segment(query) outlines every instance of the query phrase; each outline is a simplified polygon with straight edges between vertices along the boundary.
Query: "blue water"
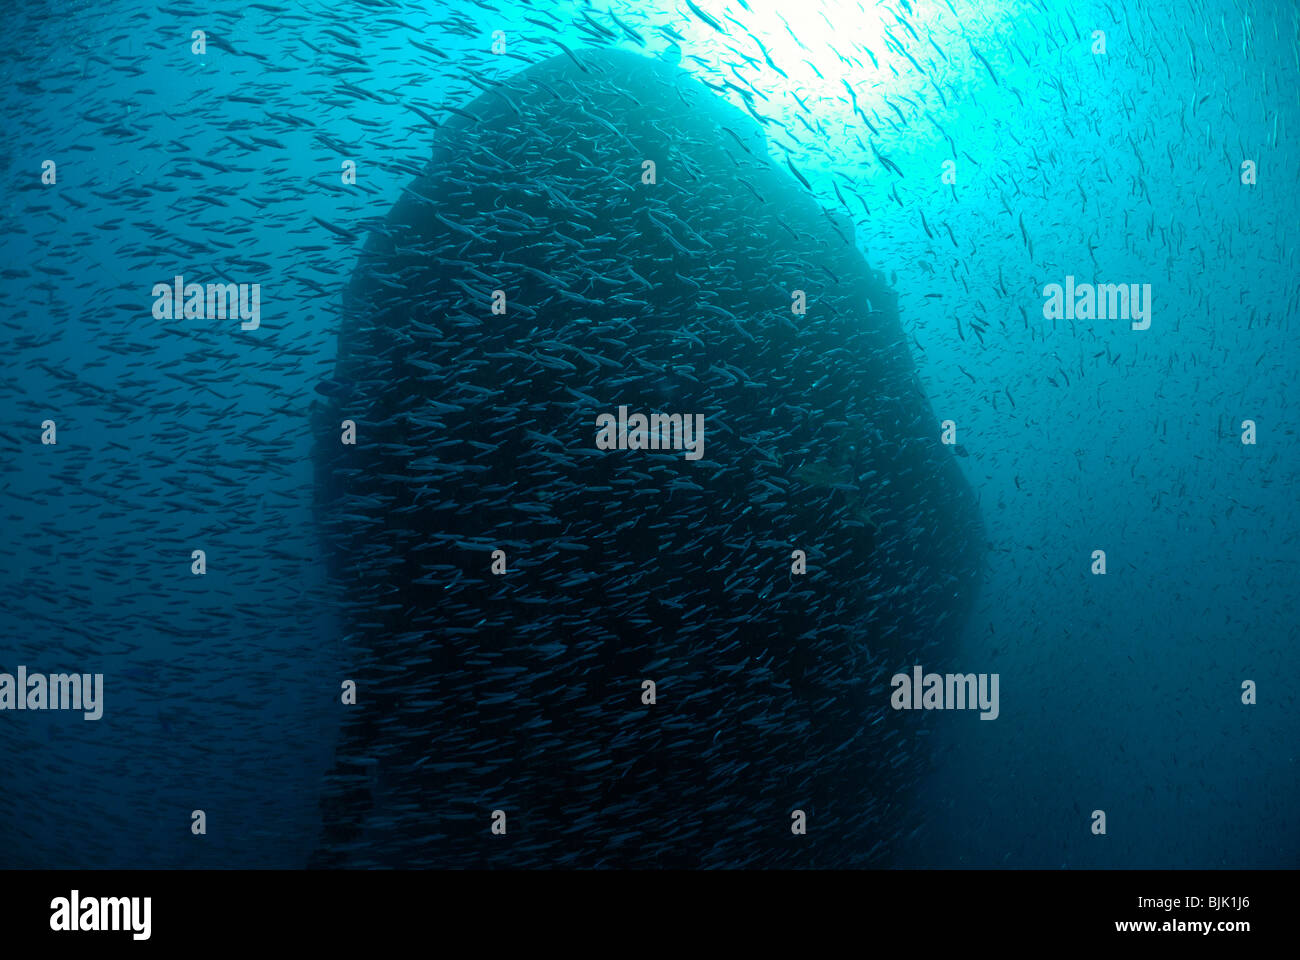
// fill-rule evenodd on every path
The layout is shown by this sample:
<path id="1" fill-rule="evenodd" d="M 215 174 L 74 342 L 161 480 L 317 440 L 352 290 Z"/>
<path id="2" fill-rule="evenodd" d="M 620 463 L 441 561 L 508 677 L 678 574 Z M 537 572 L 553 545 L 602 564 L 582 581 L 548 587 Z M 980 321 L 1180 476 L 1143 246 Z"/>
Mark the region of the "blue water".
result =
<path id="1" fill-rule="evenodd" d="M 0 29 L 4 197 L 0 281 L 0 667 L 104 673 L 106 717 L 0 711 L 0 866 L 300 866 L 318 843 L 320 786 L 340 730 L 339 679 L 352 656 L 334 618 L 314 520 L 309 407 L 334 365 L 340 293 L 366 234 L 429 157 L 439 119 L 489 85 L 561 50 L 603 45 L 675 60 L 738 107 L 763 115 L 772 161 L 798 170 L 824 205 L 852 216 L 867 261 L 891 277 L 923 388 L 940 420 L 954 420 L 990 543 L 984 584 L 954 663 L 1001 676 L 1000 717 L 989 723 L 961 710 L 934 717 L 933 768 L 918 795 L 926 827 L 899 841 L 898 863 L 929 866 L 1296 866 L 1298 565 L 1296 349 L 1300 12 L 1292 3 L 698 3 L 716 29 L 681 3 L 374 3 L 359 4 L 74 4 L 9 13 Z M 176 277 L 261 283 L 260 328 L 241 331 L 238 320 L 155 319 L 151 289 Z M 1044 286 L 1066 280 L 1152 285 L 1151 324 L 1044 318 Z M 190 573 L 193 549 L 206 550 L 207 574 Z M 191 811 L 202 809 L 209 833 L 191 834 Z M 1106 551 L 1107 574 L 1091 574 L 1093 550 Z M 1093 810 L 1106 811 L 1106 835 L 1090 832 Z M 340 182 L 343 160 L 356 161 L 356 184 Z M 45 419 L 57 423 L 57 444 L 41 443 Z M 206 53 L 192 53 L 194 29 L 207 30 Z M 1242 704 L 1242 682 L 1256 683 L 1258 703 Z M 1256 423 L 1257 443 L 1242 444 L 1243 420 Z"/>

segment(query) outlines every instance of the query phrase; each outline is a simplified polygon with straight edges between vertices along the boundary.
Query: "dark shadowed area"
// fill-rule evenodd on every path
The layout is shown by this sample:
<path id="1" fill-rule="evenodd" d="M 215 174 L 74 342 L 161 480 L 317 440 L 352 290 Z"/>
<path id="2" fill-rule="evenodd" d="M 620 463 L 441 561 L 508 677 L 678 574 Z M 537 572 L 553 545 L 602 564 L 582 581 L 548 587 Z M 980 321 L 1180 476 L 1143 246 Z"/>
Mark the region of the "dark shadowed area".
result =
<path id="1" fill-rule="evenodd" d="M 929 763 L 923 715 L 900 720 L 889 708 L 889 676 L 916 663 L 942 670 L 978 591 L 985 539 L 975 501 L 919 385 L 890 290 L 853 245 L 853 226 L 819 207 L 793 171 L 770 161 L 761 126 L 674 65 L 622 52 L 579 50 L 536 65 L 479 97 L 436 132 L 432 161 L 369 239 L 347 292 L 336 374 L 317 389 L 317 497 L 358 690 L 325 791 L 319 866 L 853 866 L 891 863 L 899 840 L 918 827 L 910 798 Z M 632 413 L 704 415 L 703 457 L 690 461 L 681 450 L 597 450 L 596 418 L 623 405 Z M 791 835 L 793 810 L 808 814 L 808 836 Z M 490 836 L 492 810 L 505 811 L 507 835 Z M 342 420 L 356 423 L 356 446 L 341 444 Z M 793 551 L 806 551 L 807 574 L 792 574 Z M 656 682 L 657 703 L 642 703 L 644 680 Z M 795 290 L 806 294 L 807 315 L 791 312 Z M 495 549 L 505 551 L 507 573 L 491 572 Z M 496 290 L 505 292 L 505 314 L 491 310 Z M 656 183 L 643 183 L 645 161 L 654 161 Z"/>

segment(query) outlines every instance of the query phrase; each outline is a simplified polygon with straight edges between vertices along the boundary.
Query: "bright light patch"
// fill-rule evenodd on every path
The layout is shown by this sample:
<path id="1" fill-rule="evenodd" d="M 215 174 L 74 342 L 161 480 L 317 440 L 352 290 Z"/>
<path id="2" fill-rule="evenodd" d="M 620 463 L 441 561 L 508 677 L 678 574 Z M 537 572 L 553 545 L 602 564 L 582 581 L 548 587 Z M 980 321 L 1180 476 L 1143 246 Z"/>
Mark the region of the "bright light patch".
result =
<path id="1" fill-rule="evenodd" d="M 765 128 L 779 155 L 786 149 L 805 150 L 856 134 L 864 138 L 894 123 L 898 107 L 886 103 L 885 96 L 906 94 L 931 82 L 908 58 L 909 54 L 924 64 L 930 50 L 927 25 L 905 2 L 873 3 L 868 0 L 801 0 L 795 4 L 770 0 L 746 0 L 747 9 L 737 0 L 692 0 L 695 7 L 721 29 L 712 27 L 683 0 L 674 0 L 681 17 L 672 26 L 684 36 L 682 66 L 716 86 L 723 80 L 733 85 L 725 93 L 735 103 L 781 122 Z M 734 87 L 743 88 L 754 85 L 748 98 Z"/>

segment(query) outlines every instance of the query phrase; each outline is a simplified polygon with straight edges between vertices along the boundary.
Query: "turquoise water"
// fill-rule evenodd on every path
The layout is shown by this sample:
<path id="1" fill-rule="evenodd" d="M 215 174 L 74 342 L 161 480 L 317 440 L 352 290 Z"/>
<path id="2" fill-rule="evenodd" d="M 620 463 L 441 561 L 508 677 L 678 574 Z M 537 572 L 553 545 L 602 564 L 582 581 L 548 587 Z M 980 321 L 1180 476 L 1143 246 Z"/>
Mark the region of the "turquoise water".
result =
<path id="1" fill-rule="evenodd" d="M 679 66 L 761 127 L 770 161 L 827 209 L 897 296 L 897 317 L 936 422 L 954 422 L 956 462 L 977 499 L 987 545 L 978 598 L 942 666 L 1001 676 L 1000 716 L 991 723 L 963 710 L 926 716 L 925 747 L 899 756 L 916 774 L 897 820 L 885 813 L 878 828 L 892 864 L 938 866 L 1295 866 L 1297 445 L 1291 401 L 1297 366 L 1296 159 L 1300 17 L 1294 4 L 736 3 L 696 4 L 95 4 L 13 13 L 0 31 L 4 88 L 1 453 L 0 667 L 104 673 L 106 717 L 1 712 L 0 864 L 16 866 L 290 866 L 304 863 L 321 841 L 320 789 L 340 736 L 339 683 L 359 658 L 339 622 L 316 522 L 312 411 L 335 368 L 343 289 L 363 247 L 464 106 L 535 61 L 607 46 Z M 261 284 L 258 321 L 157 316 L 154 289 L 175 278 Z M 1150 285 L 1149 317 L 1048 316 L 1046 287 L 1080 283 Z M 709 257 L 743 261 L 755 243 L 740 221 Z M 900 654 L 871 676 L 883 711 L 890 675 L 914 664 Z M 208 814 L 208 836 L 190 832 L 195 809 Z M 193 549 L 206 551 L 207 573 L 192 574 Z M 1106 811 L 1106 835 L 1092 834 L 1093 810 Z M 1255 682 L 1258 703 L 1242 704 L 1243 682 Z M 1106 575 L 1094 575 L 1094 550 L 1106 551 Z"/>

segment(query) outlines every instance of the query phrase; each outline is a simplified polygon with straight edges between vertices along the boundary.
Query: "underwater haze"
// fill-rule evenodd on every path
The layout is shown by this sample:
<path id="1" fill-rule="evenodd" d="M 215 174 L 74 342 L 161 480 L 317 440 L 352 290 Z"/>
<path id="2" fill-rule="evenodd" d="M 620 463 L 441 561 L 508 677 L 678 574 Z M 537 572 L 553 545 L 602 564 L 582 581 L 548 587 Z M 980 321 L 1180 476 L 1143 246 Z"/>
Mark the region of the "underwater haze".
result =
<path id="1" fill-rule="evenodd" d="M 0 251 L 0 867 L 1293 867 L 1300 864 L 1297 788 L 1300 562 L 1297 437 L 1300 9 L 1296 4 L 808 0 L 203 3 L 26 5 L 0 25 L 3 216 Z"/>

